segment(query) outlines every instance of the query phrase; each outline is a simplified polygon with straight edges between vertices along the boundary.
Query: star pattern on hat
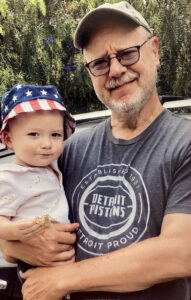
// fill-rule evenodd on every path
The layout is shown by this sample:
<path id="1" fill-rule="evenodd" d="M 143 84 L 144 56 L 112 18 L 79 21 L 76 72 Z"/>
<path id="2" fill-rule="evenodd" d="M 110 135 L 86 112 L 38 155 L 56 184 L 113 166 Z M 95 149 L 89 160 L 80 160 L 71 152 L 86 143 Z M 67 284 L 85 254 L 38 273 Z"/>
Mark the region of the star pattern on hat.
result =
<path id="1" fill-rule="evenodd" d="M 43 86 L 27 85 L 18 83 L 9 91 L 8 91 L 3 95 L 1 103 L 2 108 L 1 109 L 1 116 L 2 124 L 0 132 L 0 141 L 3 141 L 3 136 L 2 134 L 6 127 L 9 120 L 17 116 L 18 114 L 26 112 L 33 112 L 43 110 L 59 110 L 65 112 L 65 116 L 64 127 L 65 133 L 64 139 L 68 138 L 74 131 L 75 127 L 75 120 L 72 116 L 66 109 L 64 106 L 63 100 L 61 96 L 54 85 Z"/>
<path id="2" fill-rule="evenodd" d="M 12 100 L 13 100 L 14 103 L 17 99 L 17 96 L 14 96 Z"/>
<path id="3" fill-rule="evenodd" d="M 32 91 L 28 90 L 25 94 L 28 96 L 32 96 Z"/>
<path id="4" fill-rule="evenodd" d="M 18 90 L 22 88 L 22 86 L 23 85 L 19 84 L 16 86 L 17 90 Z"/>
<path id="5" fill-rule="evenodd" d="M 44 90 L 44 88 L 41 92 L 42 95 L 47 95 L 47 91 Z"/>

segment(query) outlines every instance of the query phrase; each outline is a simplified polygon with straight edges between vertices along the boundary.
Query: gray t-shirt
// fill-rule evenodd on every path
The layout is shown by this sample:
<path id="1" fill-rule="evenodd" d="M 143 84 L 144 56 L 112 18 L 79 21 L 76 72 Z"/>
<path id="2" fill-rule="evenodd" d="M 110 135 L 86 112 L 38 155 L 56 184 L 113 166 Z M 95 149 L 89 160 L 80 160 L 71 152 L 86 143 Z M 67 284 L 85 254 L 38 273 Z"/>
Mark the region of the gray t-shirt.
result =
<path id="1" fill-rule="evenodd" d="M 162 221 L 165 214 L 180 213 L 191 213 L 191 121 L 170 113 L 166 108 L 145 131 L 138 136 L 130 140 L 123 140 L 114 138 L 111 131 L 109 118 L 95 127 L 73 135 L 69 140 L 65 142 L 63 155 L 60 161 L 60 168 L 64 175 L 64 187 L 69 204 L 71 221 L 81 223 L 77 235 L 76 260 L 79 261 L 88 258 L 102 255 L 148 238 L 155 237 L 160 234 Z M 124 294 L 108 293 L 110 299 L 116 299 L 185 300 L 190 299 L 187 295 L 187 279 L 182 279 L 158 285 L 144 291 Z M 96 298 L 96 292 L 87 294 L 95 294 L 95 298 L 87 298 L 90 299 L 104 299 L 103 293 Z"/>

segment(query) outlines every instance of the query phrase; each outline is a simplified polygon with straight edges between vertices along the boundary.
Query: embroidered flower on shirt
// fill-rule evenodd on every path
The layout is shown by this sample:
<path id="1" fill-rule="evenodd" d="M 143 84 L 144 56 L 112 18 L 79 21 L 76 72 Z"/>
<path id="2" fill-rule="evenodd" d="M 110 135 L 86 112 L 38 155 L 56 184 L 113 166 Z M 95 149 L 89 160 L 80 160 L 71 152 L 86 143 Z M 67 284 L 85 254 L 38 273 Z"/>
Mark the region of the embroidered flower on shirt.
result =
<path id="1" fill-rule="evenodd" d="M 8 202 L 12 201 L 14 199 L 11 195 L 10 197 L 5 197 L 5 200 Z"/>
<path id="2" fill-rule="evenodd" d="M 39 184 L 41 180 L 39 176 L 38 176 L 35 183 L 38 184 Z"/>

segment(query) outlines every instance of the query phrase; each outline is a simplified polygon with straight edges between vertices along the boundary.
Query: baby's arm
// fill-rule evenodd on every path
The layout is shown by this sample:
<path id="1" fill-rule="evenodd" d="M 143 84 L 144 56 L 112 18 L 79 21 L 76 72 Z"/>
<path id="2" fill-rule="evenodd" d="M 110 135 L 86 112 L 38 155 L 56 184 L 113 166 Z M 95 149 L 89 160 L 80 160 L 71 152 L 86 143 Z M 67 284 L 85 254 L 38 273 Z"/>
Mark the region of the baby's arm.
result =
<path id="1" fill-rule="evenodd" d="M 38 225 L 34 219 L 24 219 L 15 221 L 11 221 L 9 217 L 4 216 L 0 216 L 0 239 L 7 240 L 16 240 L 25 241 L 29 239 L 33 238 L 44 231 L 44 227 L 39 224 Z"/>

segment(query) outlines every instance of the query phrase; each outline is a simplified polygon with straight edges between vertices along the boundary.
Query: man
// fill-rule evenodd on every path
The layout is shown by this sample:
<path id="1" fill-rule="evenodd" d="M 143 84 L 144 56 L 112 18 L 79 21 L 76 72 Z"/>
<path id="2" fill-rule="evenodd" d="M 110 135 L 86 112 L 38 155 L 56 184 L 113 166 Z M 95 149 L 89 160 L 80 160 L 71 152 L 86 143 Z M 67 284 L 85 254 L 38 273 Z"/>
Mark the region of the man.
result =
<path id="1" fill-rule="evenodd" d="M 158 38 L 152 35 L 150 27 L 141 15 L 125 1 L 114 4 L 105 4 L 87 14 L 78 26 L 75 37 L 75 47 L 82 49 L 97 97 L 112 111 L 111 118 L 94 128 L 75 135 L 65 143 L 64 152 L 59 165 L 65 176 L 64 184 L 71 211 L 71 220 L 81 224 L 77 233 L 76 258 L 77 262 L 63 266 L 30 270 L 23 275 L 26 280 L 23 287 L 24 300 L 58 300 L 69 293 L 72 299 L 115 299 L 186 300 L 190 298 L 189 286 L 186 277 L 191 274 L 191 200 L 190 182 L 191 178 L 190 131 L 191 122 L 173 115 L 161 106 L 156 89 L 157 70 L 159 66 L 158 47 Z M 28 261 L 30 256 L 25 255 L 16 247 L 17 255 Z M 8 254 L 14 256 L 9 247 Z"/>

